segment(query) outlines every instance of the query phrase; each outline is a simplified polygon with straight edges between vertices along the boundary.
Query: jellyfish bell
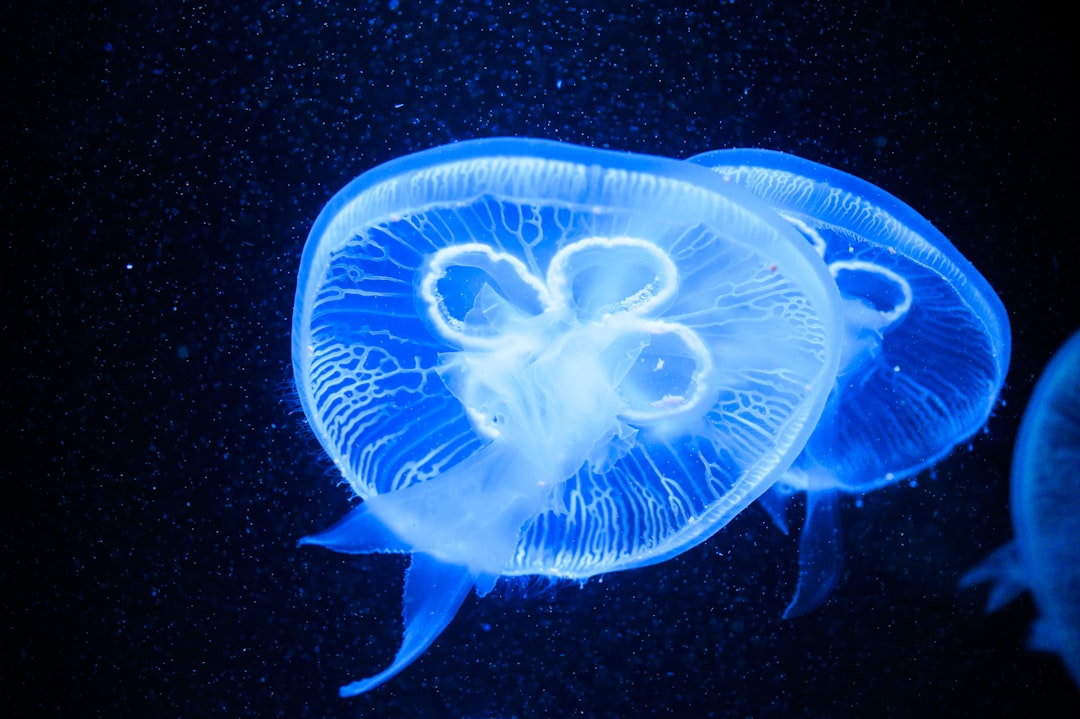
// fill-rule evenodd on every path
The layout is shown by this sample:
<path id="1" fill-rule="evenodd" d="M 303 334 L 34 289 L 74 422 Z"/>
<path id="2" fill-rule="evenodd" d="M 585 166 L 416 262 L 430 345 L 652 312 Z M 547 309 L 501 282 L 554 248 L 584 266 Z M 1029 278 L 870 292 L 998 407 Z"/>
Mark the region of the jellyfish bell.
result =
<path id="1" fill-rule="evenodd" d="M 995 584 L 989 596 L 988 611 L 995 611 L 1028 590 L 1032 594 L 1039 614 L 1030 637 L 1031 648 L 1059 655 L 1074 683 L 1080 688 L 1080 545 L 1077 540 L 1080 535 L 1080 413 L 1080 331 L 1076 331 L 1057 351 L 1040 376 L 1023 416 L 1014 449 L 1010 481 L 1010 508 L 1015 537 L 962 577 L 961 588 L 991 580 Z"/>
<path id="2" fill-rule="evenodd" d="M 390 668 L 342 688 L 344 696 L 369 691 L 402 670 L 434 640 L 472 588 L 481 596 L 501 577 L 534 576 L 578 579 L 662 561 L 702 542 L 768 489 L 795 459 L 820 416 L 840 361 L 842 328 L 836 284 L 814 250 L 769 208 L 708 170 L 678 161 L 535 140 L 495 139 L 458 143 L 392 161 L 358 177 L 331 200 L 316 221 L 303 252 L 294 309 L 293 352 L 295 379 L 307 420 L 361 503 L 337 525 L 302 542 L 351 553 L 407 553 L 403 642 Z"/>
<path id="3" fill-rule="evenodd" d="M 827 265 L 840 291 L 845 343 L 837 379 L 819 424 L 790 470 L 786 472 L 766 502 L 780 518 L 784 499 L 795 491 L 807 492 L 807 514 L 801 539 L 799 588 L 785 615 L 805 614 L 826 599 L 840 572 L 840 561 L 836 502 L 840 493 L 863 493 L 895 483 L 932 466 L 984 426 L 995 404 L 1008 367 L 1011 343 L 1007 313 L 990 285 L 952 243 L 912 208 L 874 185 L 840 171 L 785 153 L 755 149 L 732 149 L 704 153 L 690 159 L 766 202 L 791 224 Z"/>

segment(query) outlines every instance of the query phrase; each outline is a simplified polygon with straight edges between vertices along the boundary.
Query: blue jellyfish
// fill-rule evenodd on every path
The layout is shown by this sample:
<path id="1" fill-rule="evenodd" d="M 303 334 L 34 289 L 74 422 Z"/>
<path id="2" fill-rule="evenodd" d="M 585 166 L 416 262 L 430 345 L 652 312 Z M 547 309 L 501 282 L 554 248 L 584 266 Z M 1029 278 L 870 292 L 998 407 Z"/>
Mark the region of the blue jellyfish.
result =
<path id="1" fill-rule="evenodd" d="M 705 540 L 769 488 L 797 456 L 820 416 L 840 362 L 842 328 L 836 284 L 811 246 L 767 206 L 703 168 L 677 161 L 525 139 L 491 139 L 458 143 L 400 158 L 361 175 L 332 198 L 316 221 L 303 252 L 294 309 L 293 358 L 296 385 L 307 419 L 326 452 L 362 503 L 331 529 L 300 541 L 349 553 L 410 553 L 404 588 L 404 639 L 388 669 L 340 689 L 343 696 L 363 693 L 387 681 L 420 655 L 449 623 L 472 587 L 482 597 L 500 577 L 536 576 L 571 580 L 661 562 Z"/>
<path id="2" fill-rule="evenodd" d="M 825 262 L 842 296 L 844 343 L 840 370 L 822 418 L 801 454 L 770 496 L 773 514 L 782 520 L 783 499 L 794 490 L 807 490 L 806 518 L 800 542 L 800 576 L 798 589 L 784 616 L 798 616 L 815 608 L 826 599 L 839 577 L 841 561 L 837 507 L 839 493 L 863 493 L 909 478 L 938 461 L 986 424 L 1008 368 L 1011 341 L 1006 311 L 990 285 L 941 233 L 909 206 L 875 186 L 843 172 L 784 153 L 750 148 L 707 152 L 690 159 L 765 201 L 790 223 Z"/>
<path id="3" fill-rule="evenodd" d="M 1080 687 L 1080 330 L 1063 345 L 1041 375 L 1024 414 L 1013 455 L 1010 490 L 1014 541 L 1000 548 L 961 579 L 963 588 L 991 579 L 996 582 L 990 596 L 988 610 L 995 611 L 1029 589 L 1040 613 L 1030 640 L 1032 648 L 1059 654 L 1074 682 Z"/>

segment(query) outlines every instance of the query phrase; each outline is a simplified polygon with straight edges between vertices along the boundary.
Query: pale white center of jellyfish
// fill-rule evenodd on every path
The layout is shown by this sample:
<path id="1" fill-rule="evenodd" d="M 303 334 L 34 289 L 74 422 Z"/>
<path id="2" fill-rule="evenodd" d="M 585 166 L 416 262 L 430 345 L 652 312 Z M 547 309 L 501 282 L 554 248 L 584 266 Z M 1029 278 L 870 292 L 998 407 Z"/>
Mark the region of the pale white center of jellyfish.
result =
<path id="1" fill-rule="evenodd" d="M 845 339 L 841 365 L 841 374 L 847 374 L 866 366 L 879 355 L 884 336 L 908 315 L 913 301 L 912 289 L 907 280 L 893 270 L 865 260 L 842 260 L 829 263 L 829 269 L 841 293 L 845 327 Z"/>
<path id="2" fill-rule="evenodd" d="M 880 328 L 896 322 L 907 314 L 912 304 L 912 290 L 907 280 L 893 270 L 872 262 L 861 260 L 839 260 L 829 264 L 829 270 L 836 281 L 843 297 L 860 302 L 869 310 L 875 312 L 878 319 L 876 323 Z"/>
<path id="3" fill-rule="evenodd" d="M 839 374 L 844 375 L 871 366 L 871 362 L 880 356 L 884 336 L 906 317 L 913 303 L 913 293 L 910 283 L 897 272 L 880 264 L 862 259 L 830 261 L 828 268 L 840 291 L 845 325 L 845 337 Z M 830 245 L 815 226 L 794 214 L 780 212 L 807 240 L 818 255 L 824 259 Z"/>
<path id="4" fill-rule="evenodd" d="M 690 327 L 661 317 L 678 293 L 678 271 L 669 256 L 653 243 L 631 237 L 589 237 L 566 245 L 553 256 L 542 280 L 516 257 L 476 242 L 443 248 L 428 259 L 419 284 L 420 298 L 434 332 L 461 351 L 443 353 L 438 371 L 449 389 L 462 403 L 477 433 L 491 439 L 502 438 L 564 459 L 561 471 L 572 472 L 586 460 L 599 471 L 633 443 L 634 425 L 657 424 L 708 409 L 707 387 L 713 361 L 703 341 Z"/>

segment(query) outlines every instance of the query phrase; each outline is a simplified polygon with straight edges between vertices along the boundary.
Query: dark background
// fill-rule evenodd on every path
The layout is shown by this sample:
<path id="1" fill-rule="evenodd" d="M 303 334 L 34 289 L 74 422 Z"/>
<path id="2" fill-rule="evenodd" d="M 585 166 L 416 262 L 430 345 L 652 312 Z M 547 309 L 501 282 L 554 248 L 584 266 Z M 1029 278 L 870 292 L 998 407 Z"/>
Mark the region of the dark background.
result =
<path id="1" fill-rule="evenodd" d="M 957 590 L 961 573 L 1010 536 L 1006 486 L 1011 445 L 1036 373 L 1080 321 L 1076 283 L 1074 38 L 1064 13 L 1036 3 L 663 3 L 385 2 L 350 11 L 329 3 L 60 3 L 11 4 L 0 18 L 2 290 L 3 513 L 0 524 L 0 714 L 15 717 L 221 716 L 628 717 L 641 716 L 1075 716 L 1080 697 L 1055 659 L 1023 648 L 1034 606 L 1026 599 L 989 618 L 981 612 L 986 590 Z M 296 271 L 307 230 L 324 202 L 349 179 L 382 161 L 447 142 L 496 135 L 533 136 L 680 158 L 726 146 L 760 146 L 795 153 L 854 173 L 901 197 L 936 224 L 997 288 L 1013 320 L 1013 361 L 1002 404 L 984 432 L 920 480 L 844 503 L 845 577 L 825 607 L 794 622 L 779 619 L 796 578 L 797 536 L 784 537 L 753 507 L 706 543 L 667 563 L 527 597 L 504 593 L 467 603 L 427 654 L 388 685 L 355 700 L 338 700 L 337 686 L 386 666 L 400 640 L 401 558 L 348 558 L 294 545 L 296 538 L 327 526 L 350 506 L 291 397 L 289 327 Z"/>

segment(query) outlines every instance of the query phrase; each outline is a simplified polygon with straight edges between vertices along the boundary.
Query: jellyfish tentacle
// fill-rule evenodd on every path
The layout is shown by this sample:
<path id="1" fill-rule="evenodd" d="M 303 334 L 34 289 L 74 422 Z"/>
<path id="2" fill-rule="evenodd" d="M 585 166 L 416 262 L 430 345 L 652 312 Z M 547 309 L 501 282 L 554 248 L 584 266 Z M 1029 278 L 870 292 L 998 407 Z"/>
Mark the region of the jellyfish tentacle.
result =
<path id="1" fill-rule="evenodd" d="M 981 562 L 962 576 L 959 586 L 964 589 L 986 581 L 994 581 L 993 587 L 989 595 L 986 608 L 987 612 L 995 612 L 1014 600 L 1031 587 L 1031 579 L 1026 575 L 1019 544 L 1014 541 L 1001 546 Z"/>
<path id="2" fill-rule="evenodd" d="M 784 484 L 776 483 L 758 499 L 755 505 L 767 514 L 774 525 L 783 535 L 790 535 L 790 528 L 786 514 L 795 490 Z"/>
<path id="3" fill-rule="evenodd" d="M 839 581 L 843 566 L 841 527 L 839 520 L 839 492 L 834 489 L 811 490 L 807 491 L 806 506 L 806 516 L 799 544 L 799 575 L 796 590 L 792 599 L 783 614 L 783 618 L 791 619 L 811 613 L 825 602 Z"/>
<path id="4" fill-rule="evenodd" d="M 465 568 L 442 562 L 424 553 L 414 553 L 405 577 L 403 609 L 404 627 L 403 641 L 391 665 L 373 676 L 342 686 L 339 691 L 341 697 L 355 696 L 375 688 L 397 675 L 425 651 L 453 619 L 475 582 L 475 576 Z"/>
<path id="5" fill-rule="evenodd" d="M 302 538 L 297 542 L 298 546 L 319 546 L 346 554 L 407 553 L 413 550 L 410 546 L 387 528 L 380 520 L 371 513 L 369 504 L 365 502 L 354 509 L 337 523 L 320 533 Z"/>

